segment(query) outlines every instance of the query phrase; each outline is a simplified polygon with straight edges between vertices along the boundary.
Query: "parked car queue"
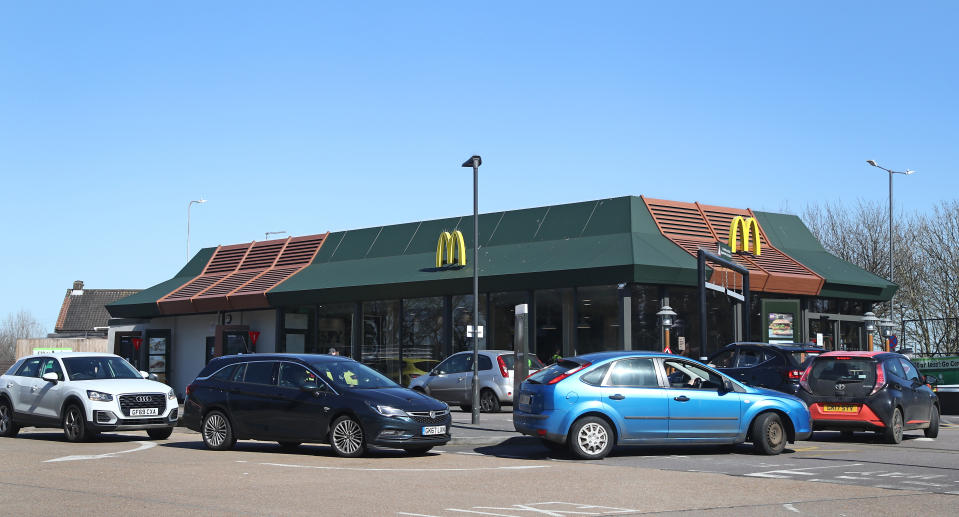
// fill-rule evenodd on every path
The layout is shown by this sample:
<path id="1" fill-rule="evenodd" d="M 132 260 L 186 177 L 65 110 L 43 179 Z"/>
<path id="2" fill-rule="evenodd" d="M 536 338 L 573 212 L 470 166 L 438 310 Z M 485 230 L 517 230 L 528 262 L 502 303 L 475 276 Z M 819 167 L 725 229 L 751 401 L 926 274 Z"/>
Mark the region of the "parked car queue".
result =
<path id="1" fill-rule="evenodd" d="M 539 438 L 551 449 L 568 449 L 576 458 L 601 459 L 617 444 L 727 444 L 750 442 L 763 454 L 779 454 L 788 443 L 809 438 L 814 428 L 831 429 L 839 419 L 842 429 L 879 429 L 901 439 L 902 429 L 923 428 L 929 437 L 938 433 L 938 402 L 921 388 L 930 378 L 913 378 L 908 385 L 923 396 L 924 411 L 900 405 L 895 394 L 902 392 L 915 368 L 900 362 L 901 355 L 821 355 L 803 373 L 802 386 L 812 395 L 834 368 L 816 367 L 827 359 L 856 367 L 836 379 L 865 390 L 872 399 L 859 401 L 851 389 L 847 398 L 835 399 L 836 394 L 803 398 L 742 383 L 700 362 L 680 356 L 650 352 L 606 352 L 562 359 L 532 374 L 522 384 L 512 412 L 516 431 Z M 399 448 L 420 455 L 450 440 L 451 418 L 448 405 L 420 391 L 402 387 L 371 368 L 345 357 L 307 354 L 253 354 L 214 358 L 188 387 L 182 423 L 199 432 L 206 447 L 216 450 L 230 449 L 240 439 L 275 441 L 286 448 L 305 443 L 329 443 L 337 456 L 360 456 L 371 446 Z M 21 426 L 62 427 L 69 441 L 95 438 L 99 431 L 145 429 L 154 440 L 167 437 L 176 421 L 176 401 L 167 386 L 147 380 L 118 356 L 62 353 L 28 357 L 16 363 L 0 380 L 0 436 L 15 436 Z M 21 395 L 31 391 L 71 393 L 50 415 L 36 415 Z M 104 360 L 114 372 L 106 377 L 85 378 L 72 359 L 84 357 L 85 364 Z M 870 408 L 880 391 L 892 410 L 878 412 Z M 879 418 L 851 421 L 854 406 L 856 415 L 873 415 Z M 161 408 L 155 400 L 151 391 L 158 391 L 166 400 Z M 133 407 L 130 402 L 146 395 L 142 404 L 151 407 Z"/>

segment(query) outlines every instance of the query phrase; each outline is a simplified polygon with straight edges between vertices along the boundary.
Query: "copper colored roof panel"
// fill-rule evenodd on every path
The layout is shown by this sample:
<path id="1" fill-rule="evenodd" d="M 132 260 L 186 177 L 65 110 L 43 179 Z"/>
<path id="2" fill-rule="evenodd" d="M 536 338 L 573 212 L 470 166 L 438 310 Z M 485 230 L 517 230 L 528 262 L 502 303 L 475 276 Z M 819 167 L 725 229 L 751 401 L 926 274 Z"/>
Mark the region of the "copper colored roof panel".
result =
<path id="1" fill-rule="evenodd" d="M 727 242 L 731 222 L 737 216 L 754 217 L 750 210 L 653 199 L 642 197 L 662 234 L 694 256 L 700 247 L 715 253 L 717 249 L 717 242 Z M 823 278 L 771 245 L 760 225 L 761 254 L 742 253 L 734 255 L 733 260 L 750 270 L 750 288 L 754 291 L 817 295 L 824 282 Z M 742 285 L 741 275 L 713 264 L 714 270 L 709 282 L 730 286 Z M 740 235 L 737 241 L 739 249 L 744 236 Z"/>
<path id="2" fill-rule="evenodd" d="M 157 302 L 161 314 L 177 314 L 221 311 L 235 309 L 268 308 L 265 293 L 311 263 L 328 234 L 322 234 L 218 247 L 201 274 Z"/>

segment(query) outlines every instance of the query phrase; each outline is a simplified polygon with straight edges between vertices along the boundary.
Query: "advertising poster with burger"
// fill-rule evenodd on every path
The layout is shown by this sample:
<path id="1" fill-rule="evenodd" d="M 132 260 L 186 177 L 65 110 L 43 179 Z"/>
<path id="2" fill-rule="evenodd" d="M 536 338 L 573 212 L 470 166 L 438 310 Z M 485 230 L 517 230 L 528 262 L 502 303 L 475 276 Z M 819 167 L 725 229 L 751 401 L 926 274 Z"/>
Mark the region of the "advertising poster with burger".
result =
<path id="1" fill-rule="evenodd" d="M 794 338 L 794 314 L 790 313 L 778 313 L 770 312 L 768 315 L 768 334 L 770 343 L 785 342 L 793 342 Z"/>

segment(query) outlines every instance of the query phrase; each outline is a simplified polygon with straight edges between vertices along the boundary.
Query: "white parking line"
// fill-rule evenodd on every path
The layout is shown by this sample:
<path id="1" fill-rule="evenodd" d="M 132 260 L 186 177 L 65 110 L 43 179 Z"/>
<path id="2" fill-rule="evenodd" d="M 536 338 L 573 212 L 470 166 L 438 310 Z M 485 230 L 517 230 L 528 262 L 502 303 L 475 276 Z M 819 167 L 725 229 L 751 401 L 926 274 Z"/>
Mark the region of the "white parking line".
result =
<path id="1" fill-rule="evenodd" d="M 834 468 L 847 468 L 853 466 L 859 466 L 862 464 L 855 463 L 857 464 L 843 465 L 835 465 L 818 467 L 814 467 L 791 469 L 786 469 L 774 470 L 762 472 L 745 474 L 744 476 L 770 478 L 786 478 L 792 475 L 812 476 L 814 473 L 804 471 Z"/>
<path id="2" fill-rule="evenodd" d="M 122 454 L 143 451 L 154 447 L 157 445 L 155 442 L 139 441 L 139 447 L 125 451 L 121 451 L 96 455 L 76 455 L 68 456 L 47 460 L 44 462 L 59 462 L 68 461 L 91 460 L 101 459 L 113 457 L 117 455 Z"/>

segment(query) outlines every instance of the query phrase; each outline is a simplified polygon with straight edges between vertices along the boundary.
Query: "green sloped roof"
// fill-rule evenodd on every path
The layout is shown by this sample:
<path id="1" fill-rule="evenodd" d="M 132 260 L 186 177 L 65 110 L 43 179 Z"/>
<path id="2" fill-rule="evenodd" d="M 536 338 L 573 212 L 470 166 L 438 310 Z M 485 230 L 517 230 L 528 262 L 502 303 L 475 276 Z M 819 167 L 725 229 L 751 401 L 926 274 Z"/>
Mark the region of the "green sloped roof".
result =
<path id="1" fill-rule="evenodd" d="M 160 315 L 156 301 L 178 288 L 201 273 L 214 252 L 216 248 L 204 248 L 199 251 L 174 277 L 135 294 L 118 300 L 106 307 L 111 316 L 115 318 L 130 318 L 155 317 Z"/>
<path id="2" fill-rule="evenodd" d="M 797 216 L 793 215 L 753 211 L 772 244 L 824 278 L 825 282 L 819 296 L 884 301 L 890 300 L 898 287 L 887 280 L 839 258 L 827 251 Z"/>
<path id="3" fill-rule="evenodd" d="M 485 214 L 479 216 L 480 247 L 478 260 L 481 291 L 509 291 L 580 285 L 594 285 L 628 282 L 695 284 L 695 260 L 660 234 L 642 200 L 633 196 Z M 403 298 L 470 292 L 472 288 L 472 216 L 458 217 L 332 233 L 311 265 L 267 294 L 271 304 L 281 305 L 322 301 Z M 440 232 L 459 230 L 463 233 L 467 251 L 467 267 L 436 270 L 434 266 L 436 245 Z"/>

